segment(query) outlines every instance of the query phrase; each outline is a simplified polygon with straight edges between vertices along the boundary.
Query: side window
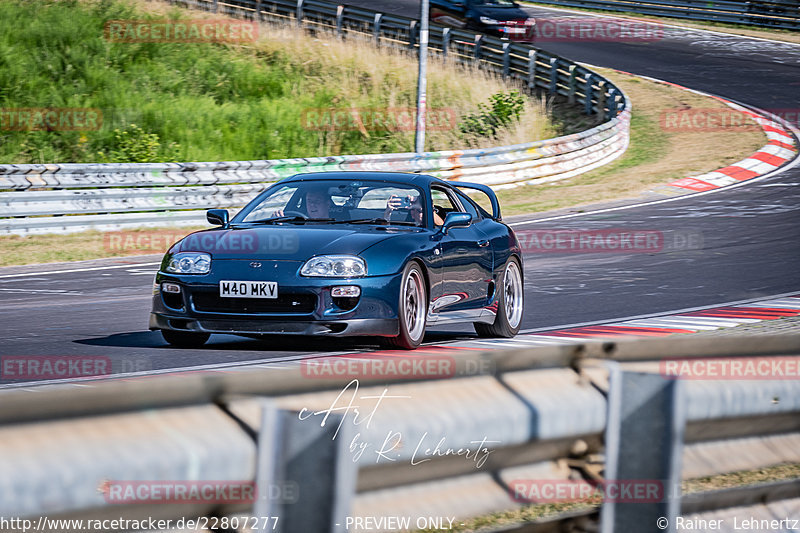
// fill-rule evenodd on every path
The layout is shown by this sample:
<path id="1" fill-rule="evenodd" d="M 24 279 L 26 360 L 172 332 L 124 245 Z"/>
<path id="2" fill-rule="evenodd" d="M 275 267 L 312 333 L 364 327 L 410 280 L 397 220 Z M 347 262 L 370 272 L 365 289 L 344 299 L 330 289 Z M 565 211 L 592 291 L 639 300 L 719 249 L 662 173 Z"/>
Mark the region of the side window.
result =
<path id="1" fill-rule="evenodd" d="M 460 212 L 460 209 L 454 201 L 449 192 L 443 189 L 433 187 L 431 191 L 432 196 L 435 224 L 437 226 L 442 224 L 448 213 L 453 212 Z"/>
<path id="2" fill-rule="evenodd" d="M 482 217 L 479 215 L 477 207 L 474 204 L 469 198 L 464 195 L 459 194 L 459 198 L 460 202 L 465 212 L 469 213 L 472 217 L 473 222 L 480 220 Z"/>

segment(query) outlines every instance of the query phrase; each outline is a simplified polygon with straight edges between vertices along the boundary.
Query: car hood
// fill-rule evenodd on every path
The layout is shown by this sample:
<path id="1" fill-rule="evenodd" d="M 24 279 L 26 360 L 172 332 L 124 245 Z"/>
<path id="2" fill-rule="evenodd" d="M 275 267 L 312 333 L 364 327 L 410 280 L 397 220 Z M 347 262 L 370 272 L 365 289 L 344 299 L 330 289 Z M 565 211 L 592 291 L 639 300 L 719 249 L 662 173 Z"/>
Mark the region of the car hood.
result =
<path id="1" fill-rule="evenodd" d="M 193 251 L 209 252 L 214 259 L 252 259 L 297 260 L 304 261 L 313 256 L 328 254 L 358 254 L 377 243 L 419 229 L 398 229 L 370 226 L 298 226 L 268 226 L 221 228 L 200 231 L 189 235 L 177 243 L 170 249 L 170 253 Z"/>
<path id="2" fill-rule="evenodd" d="M 532 15 L 517 7 L 502 7 L 480 6 L 474 6 L 473 9 L 474 13 L 479 16 L 485 16 L 500 21 L 523 21 L 532 17 Z"/>

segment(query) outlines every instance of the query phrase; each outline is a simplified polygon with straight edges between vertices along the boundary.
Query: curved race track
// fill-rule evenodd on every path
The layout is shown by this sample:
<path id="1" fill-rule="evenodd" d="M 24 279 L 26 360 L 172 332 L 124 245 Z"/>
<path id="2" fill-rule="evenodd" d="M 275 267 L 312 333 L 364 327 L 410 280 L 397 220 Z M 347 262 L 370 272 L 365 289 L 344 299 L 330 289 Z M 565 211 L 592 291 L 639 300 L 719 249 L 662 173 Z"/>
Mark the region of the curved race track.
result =
<path id="1" fill-rule="evenodd" d="M 626 317 L 770 296 L 800 290 L 800 166 L 789 165 L 775 174 L 730 188 L 653 204 L 539 222 L 523 216 L 511 221 L 517 231 L 531 229 L 593 229 L 618 228 L 663 231 L 668 243 L 677 236 L 692 236 L 695 249 L 633 254 L 542 254 L 526 256 L 526 313 L 523 329 L 538 329 L 585 322 L 606 321 Z M 158 334 L 146 331 L 154 257 L 134 261 L 110 260 L 78 265 L 0 269 L 0 355 L 111 355 L 115 372 L 276 361 L 327 351 L 348 351 L 372 347 L 351 341 L 281 338 L 265 342 L 218 335 L 201 351 L 181 351 L 166 347 Z M 650 43 L 545 43 L 540 46 L 571 59 L 646 75 L 716 94 L 757 108 L 798 110 L 800 102 L 800 46 L 699 31 L 669 28 L 662 40 Z M 413 16 L 419 8 L 412 2 L 365 2 L 362 6 Z M 433 332 L 427 339 L 438 343 L 472 334 L 465 328 L 460 332 Z M 536 17 L 565 16 L 565 12 L 530 7 Z M 63 268 L 80 271 L 53 273 Z"/>

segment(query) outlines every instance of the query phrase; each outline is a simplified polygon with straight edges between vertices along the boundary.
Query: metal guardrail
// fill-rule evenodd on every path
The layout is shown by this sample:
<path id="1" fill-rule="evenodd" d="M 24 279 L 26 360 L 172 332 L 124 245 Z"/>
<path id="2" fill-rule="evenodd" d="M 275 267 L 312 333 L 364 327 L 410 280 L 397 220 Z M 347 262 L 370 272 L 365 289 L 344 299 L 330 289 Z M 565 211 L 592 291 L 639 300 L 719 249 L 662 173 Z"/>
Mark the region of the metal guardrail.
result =
<path id="1" fill-rule="evenodd" d="M 0 235 L 114 229 L 136 225 L 204 224 L 204 214 L 199 208 L 238 208 L 273 182 L 300 172 L 358 170 L 425 172 L 447 180 L 465 179 L 502 187 L 528 183 L 542 183 L 570 177 L 607 163 L 624 153 L 629 141 L 630 104 L 620 89 L 607 79 L 579 65 L 524 43 L 506 41 L 476 33 L 431 25 L 429 51 L 453 61 L 472 63 L 523 83 L 526 88 L 560 96 L 605 122 L 584 132 L 552 139 L 496 148 L 396 154 L 352 155 L 295 159 L 209 163 L 0 165 Z M 343 36 L 358 35 L 373 39 L 377 45 L 414 49 L 417 45 L 418 21 L 358 8 L 311 0 L 278 1 L 240 0 L 230 1 L 172 0 L 178 4 L 234 15 L 276 22 L 297 24 L 307 29 L 330 31 Z"/>
<path id="2" fill-rule="evenodd" d="M 648 0 L 641 1 L 621 0 L 531 0 L 536 3 L 555 5 L 561 7 L 586 8 L 618 12 L 628 12 L 646 15 L 660 16 L 691 20 L 747 25 L 777 29 L 800 30 L 800 6 L 796 0 Z"/>
<path id="3" fill-rule="evenodd" d="M 598 508 L 588 508 L 505 531 L 563 531 L 567 523 L 590 531 L 599 518 L 604 532 L 635 531 L 666 516 L 672 532 L 678 512 L 717 517 L 727 514 L 765 512 L 800 497 L 800 481 L 781 481 L 681 496 L 681 480 L 796 461 L 800 434 L 800 382 L 795 375 L 782 380 L 666 379 L 665 359 L 705 363 L 749 359 L 769 365 L 779 356 L 792 356 L 786 368 L 800 368 L 800 336 L 762 336 L 631 340 L 488 352 L 460 351 L 437 347 L 413 354 L 366 354 L 307 360 L 286 368 L 243 368 L 170 376 L 151 376 L 0 391 L 0 516 L 57 518 L 238 516 L 246 515 L 279 517 L 275 531 L 312 533 L 342 531 L 349 517 L 454 517 L 459 520 L 529 504 L 517 487 L 597 482 L 659 483 L 663 491 L 656 497 L 634 502 L 607 500 Z M 261 497 L 249 502 L 208 500 L 157 505 L 146 499 L 122 504 L 108 501 L 108 486 L 131 482 L 160 484 L 226 480 L 254 483 Z M 469 450 L 472 455 L 435 453 L 434 449 Z M 726 425 L 738 428 L 735 432 L 702 431 Z M 291 487 L 292 498 L 269 489 Z M 405 372 L 387 370 L 403 361 L 408 365 Z"/>

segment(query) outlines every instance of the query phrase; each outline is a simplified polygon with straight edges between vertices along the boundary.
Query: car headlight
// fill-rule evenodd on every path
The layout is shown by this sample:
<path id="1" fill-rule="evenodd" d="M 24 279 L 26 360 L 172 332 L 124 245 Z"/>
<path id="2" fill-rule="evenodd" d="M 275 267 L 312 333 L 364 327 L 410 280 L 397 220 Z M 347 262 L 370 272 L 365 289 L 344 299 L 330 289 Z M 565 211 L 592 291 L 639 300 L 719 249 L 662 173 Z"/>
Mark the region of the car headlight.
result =
<path id="1" fill-rule="evenodd" d="M 340 277 L 344 278 L 359 277 L 366 275 L 366 264 L 364 260 L 356 256 L 342 255 L 317 256 L 307 261 L 303 266 L 300 274 L 304 276 L 327 277 Z"/>
<path id="2" fill-rule="evenodd" d="M 173 255 L 165 271 L 170 273 L 185 274 L 206 274 L 210 271 L 211 257 L 208 253 L 188 252 L 181 252 Z"/>
<path id="3" fill-rule="evenodd" d="M 535 25 L 535 21 L 536 22 L 535 18 L 529 18 L 525 20 L 525 25 L 529 25 L 530 26 Z"/>
<path id="4" fill-rule="evenodd" d="M 480 16 L 479 18 L 482 23 L 488 25 L 498 25 L 500 24 L 498 20 L 493 19 L 489 17 L 484 16 Z"/>

